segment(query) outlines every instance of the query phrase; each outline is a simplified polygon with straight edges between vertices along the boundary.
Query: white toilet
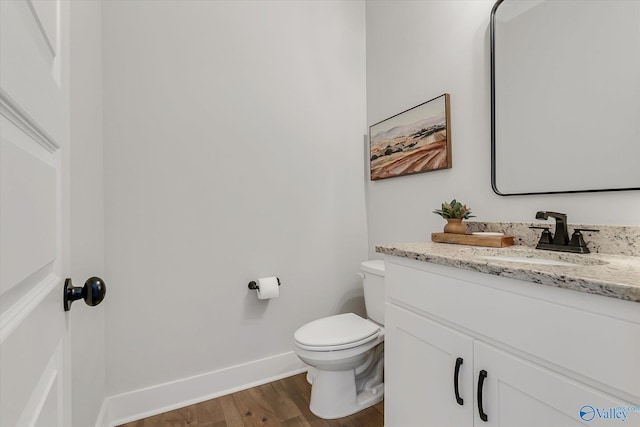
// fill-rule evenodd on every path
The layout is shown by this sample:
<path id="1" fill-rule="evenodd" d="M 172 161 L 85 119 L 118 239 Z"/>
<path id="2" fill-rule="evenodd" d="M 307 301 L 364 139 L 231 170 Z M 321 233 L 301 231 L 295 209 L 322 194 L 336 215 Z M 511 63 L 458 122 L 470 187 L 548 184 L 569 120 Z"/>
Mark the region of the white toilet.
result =
<path id="1" fill-rule="evenodd" d="M 364 261 L 361 265 L 363 272 L 359 275 L 363 278 L 365 303 L 369 319 L 364 319 L 356 314 L 350 313 L 331 316 L 313 321 L 299 328 L 294 334 L 295 344 L 295 353 L 307 364 L 311 366 L 307 378 L 312 385 L 310 409 L 317 416 L 327 419 L 334 419 L 350 415 L 375 404 L 382 400 L 384 392 L 383 374 L 384 306 L 384 262 L 380 260 Z"/>

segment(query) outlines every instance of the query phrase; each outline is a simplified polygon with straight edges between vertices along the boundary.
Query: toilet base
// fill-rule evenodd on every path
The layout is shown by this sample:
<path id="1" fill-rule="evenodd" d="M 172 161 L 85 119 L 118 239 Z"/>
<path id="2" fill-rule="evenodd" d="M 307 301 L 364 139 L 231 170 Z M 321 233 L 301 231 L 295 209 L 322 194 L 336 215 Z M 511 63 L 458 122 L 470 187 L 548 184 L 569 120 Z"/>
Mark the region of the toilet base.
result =
<path id="1" fill-rule="evenodd" d="M 382 383 L 370 388 L 366 388 L 357 394 L 353 371 L 323 371 L 317 370 L 313 373 L 312 384 L 311 398 L 309 407 L 312 413 L 323 419 L 332 419 L 341 418 L 355 413 L 374 405 L 383 399 L 384 391 L 384 384 Z"/>

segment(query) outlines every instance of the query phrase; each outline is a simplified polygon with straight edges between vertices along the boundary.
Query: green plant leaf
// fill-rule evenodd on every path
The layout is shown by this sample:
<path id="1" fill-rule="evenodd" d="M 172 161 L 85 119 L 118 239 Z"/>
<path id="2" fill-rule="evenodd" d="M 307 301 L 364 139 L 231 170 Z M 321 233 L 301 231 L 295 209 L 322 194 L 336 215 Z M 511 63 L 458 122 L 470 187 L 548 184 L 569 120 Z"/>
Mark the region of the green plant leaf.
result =
<path id="1" fill-rule="evenodd" d="M 444 202 L 441 205 L 441 209 L 437 209 L 432 212 L 446 219 L 453 218 L 468 219 L 476 216 L 471 215 L 471 209 L 454 198 L 450 203 Z"/>

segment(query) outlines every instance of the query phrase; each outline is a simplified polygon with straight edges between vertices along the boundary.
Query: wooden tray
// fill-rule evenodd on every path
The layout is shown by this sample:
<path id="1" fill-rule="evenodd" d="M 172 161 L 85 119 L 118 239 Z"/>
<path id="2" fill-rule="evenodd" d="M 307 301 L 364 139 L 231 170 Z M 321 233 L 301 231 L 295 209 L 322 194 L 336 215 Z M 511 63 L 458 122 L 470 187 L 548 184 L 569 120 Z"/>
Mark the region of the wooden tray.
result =
<path id="1" fill-rule="evenodd" d="M 431 238 L 432 241 L 440 243 L 449 243 L 466 245 L 490 247 L 505 247 L 513 245 L 513 236 L 482 236 L 470 234 L 439 233 L 432 233 Z"/>

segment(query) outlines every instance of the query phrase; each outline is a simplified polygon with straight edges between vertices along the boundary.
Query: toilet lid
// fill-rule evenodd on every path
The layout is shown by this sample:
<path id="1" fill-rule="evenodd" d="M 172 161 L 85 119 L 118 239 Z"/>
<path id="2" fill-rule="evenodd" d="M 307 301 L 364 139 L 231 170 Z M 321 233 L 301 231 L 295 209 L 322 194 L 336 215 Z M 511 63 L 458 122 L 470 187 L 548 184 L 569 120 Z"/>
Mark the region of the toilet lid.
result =
<path id="1" fill-rule="evenodd" d="M 353 313 L 346 313 L 315 320 L 299 328 L 294 334 L 294 338 L 299 345 L 304 348 L 323 350 L 334 350 L 350 348 L 370 341 L 376 338 L 380 331 L 380 326 Z"/>

